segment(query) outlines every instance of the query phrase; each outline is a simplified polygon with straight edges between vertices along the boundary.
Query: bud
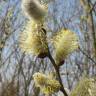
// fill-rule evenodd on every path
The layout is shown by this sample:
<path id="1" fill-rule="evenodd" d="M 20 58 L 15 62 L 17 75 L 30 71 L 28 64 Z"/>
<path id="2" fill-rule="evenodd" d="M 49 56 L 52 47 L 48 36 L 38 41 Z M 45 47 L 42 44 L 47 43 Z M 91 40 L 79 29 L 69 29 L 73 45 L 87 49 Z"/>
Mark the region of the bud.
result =
<path id="1" fill-rule="evenodd" d="M 63 64 L 66 57 L 78 48 L 78 39 L 76 34 L 67 29 L 63 30 L 63 28 L 59 33 L 55 34 L 57 35 L 53 37 L 52 41 L 55 48 L 55 54 L 56 52 L 55 56 L 55 60 L 57 65 L 59 66 Z"/>
<path id="2" fill-rule="evenodd" d="M 29 21 L 27 25 L 25 30 L 23 30 L 25 31 L 20 34 L 20 38 L 19 43 L 20 41 L 20 47 L 23 51 L 27 53 L 31 53 L 39 57 L 39 58 L 43 58 L 47 56 L 48 51 L 48 47 L 47 43 L 46 36 L 45 32 L 42 31 L 40 27 L 40 25 L 38 25 L 33 21 Z"/>
<path id="3" fill-rule="evenodd" d="M 45 75 L 41 73 L 35 73 L 33 76 L 35 84 L 36 84 L 36 86 L 40 87 L 41 91 L 45 94 L 52 94 L 59 91 L 61 86 L 60 87 L 60 83 L 56 80 L 46 76 L 47 75 Z"/>

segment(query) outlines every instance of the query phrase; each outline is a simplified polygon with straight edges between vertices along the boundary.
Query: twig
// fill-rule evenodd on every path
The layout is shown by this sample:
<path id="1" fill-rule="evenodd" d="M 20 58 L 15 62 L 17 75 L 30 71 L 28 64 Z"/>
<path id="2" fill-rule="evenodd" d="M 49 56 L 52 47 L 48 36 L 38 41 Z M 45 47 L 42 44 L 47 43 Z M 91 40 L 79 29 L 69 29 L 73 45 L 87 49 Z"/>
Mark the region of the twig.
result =
<path id="1" fill-rule="evenodd" d="M 91 1 L 89 1 L 89 2 L 92 7 L 90 11 L 91 13 L 93 11 L 96 17 L 96 13 L 95 9 L 96 1 L 93 5 Z"/>
<path id="2" fill-rule="evenodd" d="M 83 54 L 88 58 L 95 64 L 96 64 L 96 61 L 92 60 L 94 59 L 92 58 L 87 54 L 80 48 L 79 49 L 81 53 L 82 51 L 82 55 Z"/>
<path id="3" fill-rule="evenodd" d="M 56 71 L 58 78 L 59 82 L 61 86 L 60 90 L 63 92 L 64 96 L 68 96 L 67 92 L 66 92 L 62 83 L 62 82 L 59 70 L 60 67 L 59 67 L 56 65 L 54 60 L 50 53 L 50 51 L 47 53 L 49 53 L 48 56 Z"/>

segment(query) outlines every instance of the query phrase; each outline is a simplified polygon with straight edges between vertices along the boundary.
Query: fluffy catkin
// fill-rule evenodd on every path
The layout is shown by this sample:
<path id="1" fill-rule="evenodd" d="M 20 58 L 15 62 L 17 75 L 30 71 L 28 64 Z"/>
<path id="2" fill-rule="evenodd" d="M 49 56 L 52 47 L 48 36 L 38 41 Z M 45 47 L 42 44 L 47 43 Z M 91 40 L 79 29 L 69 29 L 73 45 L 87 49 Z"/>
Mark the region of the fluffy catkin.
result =
<path id="1" fill-rule="evenodd" d="M 33 75 L 34 81 L 37 87 L 39 87 L 44 94 L 52 94 L 59 91 L 60 89 L 60 83 L 56 80 L 49 77 L 44 74 L 38 72 Z"/>
<path id="2" fill-rule="evenodd" d="M 38 0 L 22 0 L 22 6 L 21 4 L 22 9 L 24 12 L 27 17 L 28 15 L 29 20 L 30 18 L 35 20 L 36 21 L 42 21 L 46 14 L 46 10 L 43 5 L 40 4 Z"/>
<path id="3" fill-rule="evenodd" d="M 41 26 L 37 24 L 33 21 L 28 21 L 28 24 L 26 25 L 26 29 L 20 34 L 19 43 L 20 48 L 25 52 L 28 53 L 32 53 L 32 54 L 37 56 L 41 58 L 42 58 L 46 57 L 48 52 L 48 48 L 47 43 L 46 36 L 45 32 L 42 31 Z"/>
<path id="4" fill-rule="evenodd" d="M 54 36 L 52 41 L 55 48 L 55 58 L 56 64 L 60 66 L 63 62 L 64 60 L 67 56 L 78 48 L 78 39 L 77 35 L 73 32 L 69 31 L 71 30 L 65 29 L 66 30 L 62 29 L 61 31 L 56 34 L 56 36 Z"/>
<path id="5" fill-rule="evenodd" d="M 96 96 L 96 80 L 93 78 L 85 78 L 81 79 L 75 88 L 71 93 L 70 96 Z"/>

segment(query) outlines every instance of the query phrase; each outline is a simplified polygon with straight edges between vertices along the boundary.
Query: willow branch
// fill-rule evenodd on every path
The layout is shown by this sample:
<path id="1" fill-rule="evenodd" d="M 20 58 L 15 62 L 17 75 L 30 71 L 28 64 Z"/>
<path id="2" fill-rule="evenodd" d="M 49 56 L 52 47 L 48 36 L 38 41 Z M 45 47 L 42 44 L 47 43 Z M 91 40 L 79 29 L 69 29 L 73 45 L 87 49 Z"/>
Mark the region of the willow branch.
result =
<path id="1" fill-rule="evenodd" d="M 50 50 L 48 53 L 48 56 L 51 62 L 55 69 L 56 73 L 58 77 L 59 82 L 61 86 L 60 90 L 63 92 L 64 96 L 68 96 L 68 95 L 64 88 L 60 74 L 59 68 L 61 68 L 57 66 L 53 58 L 50 53 Z"/>

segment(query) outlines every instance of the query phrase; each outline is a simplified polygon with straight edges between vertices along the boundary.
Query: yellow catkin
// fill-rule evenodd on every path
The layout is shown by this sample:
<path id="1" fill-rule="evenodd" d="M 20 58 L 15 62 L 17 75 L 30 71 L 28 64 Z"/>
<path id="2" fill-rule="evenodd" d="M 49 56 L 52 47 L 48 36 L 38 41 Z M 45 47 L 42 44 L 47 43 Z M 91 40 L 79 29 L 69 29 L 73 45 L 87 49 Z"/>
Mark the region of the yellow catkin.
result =
<path id="1" fill-rule="evenodd" d="M 56 80 L 49 80 L 51 79 L 47 80 L 47 81 L 43 89 L 42 90 L 43 93 L 48 94 L 52 94 L 59 91 L 60 89 L 60 83 Z"/>
<path id="2" fill-rule="evenodd" d="M 43 85 L 45 84 L 47 79 L 49 79 L 43 74 L 38 72 L 33 75 L 34 81 L 37 87 L 45 86 Z"/>
<path id="3" fill-rule="evenodd" d="M 91 78 L 84 78 L 80 80 L 75 89 L 71 92 L 70 96 L 96 96 L 96 83 L 95 79 Z"/>
<path id="4" fill-rule="evenodd" d="M 42 58 L 46 56 L 48 51 L 47 49 L 48 49 L 46 38 L 46 34 L 41 30 L 40 25 L 37 24 L 33 21 L 29 21 L 27 25 L 25 30 L 23 30 L 25 31 L 20 34 L 20 38 L 19 42 L 20 44 L 19 45 L 22 50 L 27 53 L 32 53 L 34 55 L 39 56 L 39 54 Z"/>
<path id="5" fill-rule="evenodd" d="M 58 33 L 57 34 L 57 35 L 53 37 L 52 41 L 55 48 L 55 54 L 56 52 L 55 56 L 56 64 L 60 64 L 60 62 L 62 62 L 67 56 L 78 48 L 78 40 L 77 35 L 73 32 L 71 32 L 71 31 L 67 29 L 63 30 L 63 29 Z"/>
<path id="6" fill-rule="evenodd" d="M 52 94 L 59 91 L 60 89 L 60 85 L 58 81 L 54 79 L 50 78 L 45 75 L 41 73 L 35 73 L 33 76 L 35 84 L 37 85 L 35 86 L 38 86 L 44 94 Z"/>

